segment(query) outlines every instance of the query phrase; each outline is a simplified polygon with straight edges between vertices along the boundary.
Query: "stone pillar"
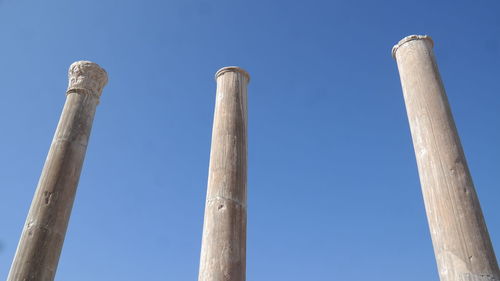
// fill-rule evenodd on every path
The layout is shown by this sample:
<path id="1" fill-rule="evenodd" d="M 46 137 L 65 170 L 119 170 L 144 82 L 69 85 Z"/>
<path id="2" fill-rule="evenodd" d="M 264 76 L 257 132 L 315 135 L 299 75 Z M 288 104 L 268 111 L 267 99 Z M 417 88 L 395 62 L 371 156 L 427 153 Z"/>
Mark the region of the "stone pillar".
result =
<path id="1" fill-rule="evenodd" d="M 216 73 L 217 88 L 214 121 L 213 126 L 208 183 L 200 264 L 199 281 L 244 281 L 246 277 L 246 253 L 247 189 L 247 85 L 249 81 L 249 74 L 239 67 L 224 67 Z"/>
<path id="2" fill-rule="evenodd" d="M 430 37 L 413 35 L 403 39 L 393 48 L 392 53 L 397 62 L 414 146 L 427 217 L 441 281 L 500 281 L 500 274 L 497 262 L 480 206 L 445 92 L 432 49 L 433 43 Z"/>
<path id="3" fill-rule="evenodd" d="M 52 281 L 54 278 L 68 223 L 82 166 L 96 108 L 103 88 L 107 82 L 107 73 L 95 63 L 84 61 L 80 61 L 72 64 L 69 69 L 69 83 L 66 101 L 38 184 L 7 280 L 12 281 Z"/>

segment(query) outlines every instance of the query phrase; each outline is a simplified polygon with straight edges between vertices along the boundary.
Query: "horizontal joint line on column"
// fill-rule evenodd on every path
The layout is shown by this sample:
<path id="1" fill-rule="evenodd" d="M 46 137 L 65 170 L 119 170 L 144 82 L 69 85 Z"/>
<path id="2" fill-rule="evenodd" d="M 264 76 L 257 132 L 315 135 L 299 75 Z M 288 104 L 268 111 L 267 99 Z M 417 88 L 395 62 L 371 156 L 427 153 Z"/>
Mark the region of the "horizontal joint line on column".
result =
<path id="1" fill-rule="evenodd" d="M 72 93 L 80 94 L 89 95 L 93 97 L 97 98 L 98 102 L 100 98 L 100 96 L 86 89 L 82 88 L 72 88 L 67 90 L 66 95 L 68 95 Z"/>
<path id="2" fill-rule="evenodd" d="M 65 143 L 74 144 L 85 148 L 89 145 L 87 143 L 75 142 L 68 140 L 70 139 L 64 138 L 56 138 L 54 141 L 54 143 L 59 142 L 63 142 L 61 143 L 67 142 Z"/>
<path id="3" fill-rule="evenodd" d="M 41 224 L 35 223 L 30 223 L 25 226 L 25 230 L 28 231 L 34 229 L 39 229 L 44 230 L 53 234 L 59 235 L 62 236 L 62 235 L 61 231 L 57 231 L 52 228 Z"/>
<path id="4" fill-rule="evenodd" d="M 246 207 L 247 206 L 237 200 L 220 196 L 217 196 L 212 198 L 207 199 L 207 203 L 209 203 L 220 200 L 223 200 L 232 202 L 237 205 L 244 207 Z"/>

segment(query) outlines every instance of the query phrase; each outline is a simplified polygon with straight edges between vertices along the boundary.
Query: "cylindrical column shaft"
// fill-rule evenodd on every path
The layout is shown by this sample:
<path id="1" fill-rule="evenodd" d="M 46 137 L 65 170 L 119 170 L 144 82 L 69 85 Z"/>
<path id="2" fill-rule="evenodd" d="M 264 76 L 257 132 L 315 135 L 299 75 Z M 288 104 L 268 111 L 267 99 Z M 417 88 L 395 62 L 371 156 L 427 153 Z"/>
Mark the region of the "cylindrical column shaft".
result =
<path id="1" fill-rule="evenodd" d="M 67 98 L 37 187 L 8 277 L 7 281 L 52 281 L 54 278 L 66 231 L 85 154 L 96 108 L 103 88 L 107 82 L 107 73 L 95 63 L 80 61 L 72 64 L 69 70 L 69 84 L 67 92 Z"/>
<path id="2" fill-rule="evenodd" d="M 206 204 L 200 263 L 199 281 L 244 281 L 246 274 L 246 225 L 247 217 L 246 213 L 247 205 L 247 85 L 249 81 L 249 75 L 239 67 L 226 67 L 218 71 L 216 75 L 217 87 L 212 139 Z"/>
<path id="3" fill-rule="evenodd" d="M 402 39 L 393 49 L 393 55 L 397 62 L 415 151 L 419 174 L 430 231 L 441 281 L 500 281 L 500 274 L 497 262 L 470 173 L 466 161 L 432 49 L 433 43 L 429 37 L 413 35 Z"/>

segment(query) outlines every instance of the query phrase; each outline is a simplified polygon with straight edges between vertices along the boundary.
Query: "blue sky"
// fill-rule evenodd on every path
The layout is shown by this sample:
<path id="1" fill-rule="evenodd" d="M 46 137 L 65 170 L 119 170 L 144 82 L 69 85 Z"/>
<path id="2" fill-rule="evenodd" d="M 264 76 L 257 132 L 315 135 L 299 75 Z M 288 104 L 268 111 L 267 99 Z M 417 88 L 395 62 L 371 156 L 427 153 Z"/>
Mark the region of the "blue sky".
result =
<path id="1" fill-rule="evenodd" d="M 159 280 L 188 281 L 197 279 L 215 92 L 214 73 L 223 66 L 237 65 L 246 69 L 252 77 L 249 86 L 249 144 L 247 281 L 353 280 L 407 281 L 438 280 L 396 63 L 391 57 L 391 47 L 409 34 L 428 34 L 434 39 L 436 56 L 496 251 L 500 252 L 499 168 L 500 144 L 500 83 L 500 1 L 241 1 L 237 0 L 113 1 L 54 1 L 0 0 L 0 125 L 2 129 L 0 167 L 0 279 L 6 278 L 39 176 L 65 99 L 67 69 L 72 62 L 84 59 L 98 63 L 109 72 L 109 83 L 105 88 L 97 112 L 73 211 L 56 278 L 60 281 Z"/>

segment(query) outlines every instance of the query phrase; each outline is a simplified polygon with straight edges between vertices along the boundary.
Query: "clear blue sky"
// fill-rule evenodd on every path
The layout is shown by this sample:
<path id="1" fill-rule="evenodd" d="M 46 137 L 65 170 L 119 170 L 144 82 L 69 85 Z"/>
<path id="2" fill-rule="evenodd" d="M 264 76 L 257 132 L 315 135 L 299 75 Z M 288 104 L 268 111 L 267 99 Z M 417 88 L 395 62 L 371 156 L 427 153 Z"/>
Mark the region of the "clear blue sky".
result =
<path id="1" fill-rule="evenodd" d="M 98 63 L 109 72 L 109 82 L 100 101 L 56 280 L 61 281 L 128 281 L 149 280 L 193 281 L 197 279 L 215 92 L 214 73 L 223 66 L 237 65 L 246 69 L 252 77 L 249 88 L 249 184 L 247 281 L 322 281 L 327 280 L 438 281 L 397 68 L 390 51 L 395 43 L 408 34 L 430 34 L 436 43 L 434 49 L 495 248 L 500 255 L 499 161 L 500 157 L 500 1 L 244 1 L 232 0 L 54 1 L 0 0 L 0 126 L 2 133 L 0 140 L 0 280 L 6 277 L 65 98 L 68 65 L 83 58 Z"/>

